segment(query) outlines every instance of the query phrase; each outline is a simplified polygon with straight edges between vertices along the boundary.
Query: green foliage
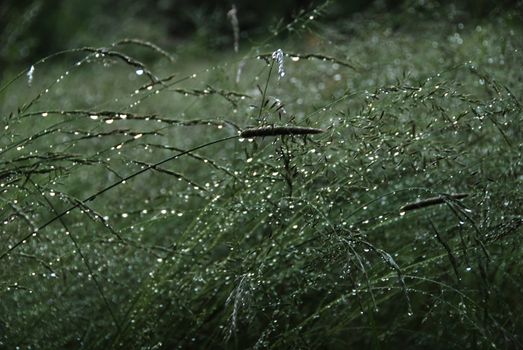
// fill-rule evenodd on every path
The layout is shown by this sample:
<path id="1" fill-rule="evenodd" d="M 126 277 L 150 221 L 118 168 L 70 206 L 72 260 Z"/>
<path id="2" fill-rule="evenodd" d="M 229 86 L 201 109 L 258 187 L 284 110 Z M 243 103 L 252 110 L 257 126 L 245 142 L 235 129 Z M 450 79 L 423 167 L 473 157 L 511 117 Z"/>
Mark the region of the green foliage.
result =
<path id="1" fill-rule="evenodd" d="M 389 348 L 521 348 L 522 230 L 522 184 L 521 27 L 510 12 L 491 21 L 471 19 L 456 23 L 418 11 L 398 16 L 372 13 L 326 25 L 316 22 L 324 9 L 305 13 L 244 55 L 233 54 L 216 57 L 172 56 L 143 40 L 122 42 L 106 47 L 69 50 L 39 61 L 0 87 L 0 266 L 0 348 L 85 348 L 89 349 L 256 348 Z M 241 130 L 272 126 L 288 135 L 261 137 Z M 280 47 L 285 54 L 282 68 L 275 52 Z M 144 65 L 152 55 L 158 58 L 155 64 Z M 297 135 L 314 129 L 315 135 Z"/>
<path id="2" fill-rule="evenodd" d="M 136 37 L 155 42 L 174 51 L 183 47 L 180 42 L 190 41 L 193 45 L 216 49 L 232 47 L 232 31 L 228 13 L 234 4 L 236 8 L 243 40 L 257 40 L 265 34 L 268 27 L 273 29 L 285 25 L 298 15 L 307 12 L 314 16 L 313 10 L 321 6 L 324 1 L 276 0 L 257 1 L 243 0 L 186 1 L 168 0 L 122 0 L 118 1 L 104 0 L 83 1 L 79 0 L 4 0 L 0 6 L 0 62 L 4 70 L 18 68 L 39 58 L 67 48 L 88 45 L 98 46 L 127 37 Z M 429 0 L 377 0 L 373 1 L 363 0 L 337 1 L 330 0 L 327 12 L 329 19 L 340 19 L 370 9 L 381 11 L 394 11 L 396 19 L 401 19 L 400 13 L 417 11 L 440 15 L 440 9 L 449 7 L 453 9 L 451 16 L 459 19 L 491 16 L 509 9 L 522 12 L 523 4 L 522 0 L 461 0 L 453 1 Z"/>

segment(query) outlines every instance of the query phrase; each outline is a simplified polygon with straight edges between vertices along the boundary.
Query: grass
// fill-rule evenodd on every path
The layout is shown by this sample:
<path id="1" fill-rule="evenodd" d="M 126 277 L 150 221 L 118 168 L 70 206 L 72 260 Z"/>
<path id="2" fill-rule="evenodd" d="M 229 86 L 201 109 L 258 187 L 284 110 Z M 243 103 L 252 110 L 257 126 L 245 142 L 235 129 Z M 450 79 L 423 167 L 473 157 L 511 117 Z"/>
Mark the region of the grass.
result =
<path id="1" fill-rule="evenodd" d="M 2 82 L 0 154 L 0 236 L 0 348 L 242 348 L 482 348 L 521 348 L 521 292 L 522 284 L 521 207 L 522 189 L 521 27 L 508 12 L 491 20 L 447 20 L 421 11 L 401 16 L 370 13 L 331 25 L 308 21 L 308 13 L 292 25 L 308 24 L 307 30 L 269 40 L 243 53 L 196 59 L 178 54 L 175 63 L 158 48 L 135 40 L 109 49 L 76 49 L 34 65 L 30 85 L 25 71 L 13 83 Z M 283 75 L 272 53 L 280 47 L 285 54 Z M 141 62 L 141 56 L 157 54 L 156 62 Z"/>

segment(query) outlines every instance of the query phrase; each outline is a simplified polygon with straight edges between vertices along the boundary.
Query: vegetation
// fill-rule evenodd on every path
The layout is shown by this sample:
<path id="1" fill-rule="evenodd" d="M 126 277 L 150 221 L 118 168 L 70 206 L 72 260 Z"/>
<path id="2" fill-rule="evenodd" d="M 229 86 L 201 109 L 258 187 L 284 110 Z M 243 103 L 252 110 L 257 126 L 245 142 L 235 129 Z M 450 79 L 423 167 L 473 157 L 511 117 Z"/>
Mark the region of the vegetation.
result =
<path id="1" fill-rule="evenodd" d="M 371 9 L 347 18 L 322 23 L 329 10 L 328 3 L 303 12 L 258 43 L 239 42 L 239 53 L 231 52 L 179 51 L 176 56 L 142 39 L 120 40 L 105 47 L 84 47 L 58 52 L 31 65 L 18 74 L 6 74 L 0 85 L 0 265 L 0 349 L 94 349 L 251 348 L 477 348 L 509 349 L 522 347 L 523 312 L 522 213 L 523 184 L 521 16 L 509 10 L 480 18 L 428 0 L 394 14 Z"/>

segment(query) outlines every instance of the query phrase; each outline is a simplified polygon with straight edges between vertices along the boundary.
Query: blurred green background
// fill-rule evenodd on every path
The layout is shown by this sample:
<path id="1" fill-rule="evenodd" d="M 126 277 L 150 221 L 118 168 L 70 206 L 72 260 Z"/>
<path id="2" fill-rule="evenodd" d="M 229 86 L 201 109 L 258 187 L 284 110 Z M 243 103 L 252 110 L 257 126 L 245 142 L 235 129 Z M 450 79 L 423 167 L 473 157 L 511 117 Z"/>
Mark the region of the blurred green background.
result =
<path id="1" fill-rule="evenodd" d="M 310 0 L 269 0 L 265 1 L 231 0 L 208 1 L 200 0 L 124 0 L 120 1 L 104 0 L 85 1 L 81 0 L 3 0 L 0 7 L 0 72 L 14 68 L 19 69 L 42 57 L 61 50 L 82 46 L 102 46 L 126 37 L 136 37 L 154 42 L 170 50 L 174 50 L 181 43 L 191 43 L 207 49 L 219 49 L 232 47 L 233 36 L 230 22 L 227 18 L 227 12 L 235 5 L 237 9 L 242 41 L 254 40 L 273 28 L 285 23 L 301 10 L 313 8 L 321 2 Z M 521 8 L 521 1 L 513 0 L 463 0 L 454 2 L 426 0 L 405 1 L 397 0 L 348 0 L 346 1 L 332 1 L 324 18 L 332 20 L 342 18 L 370 8 L 377 11 L 396 11 L 400 13 L 414 8 L 437 12 L 442 6 L 451 6 L 463 16 L 487 16 L 499 11 L 515 7 Z"/>

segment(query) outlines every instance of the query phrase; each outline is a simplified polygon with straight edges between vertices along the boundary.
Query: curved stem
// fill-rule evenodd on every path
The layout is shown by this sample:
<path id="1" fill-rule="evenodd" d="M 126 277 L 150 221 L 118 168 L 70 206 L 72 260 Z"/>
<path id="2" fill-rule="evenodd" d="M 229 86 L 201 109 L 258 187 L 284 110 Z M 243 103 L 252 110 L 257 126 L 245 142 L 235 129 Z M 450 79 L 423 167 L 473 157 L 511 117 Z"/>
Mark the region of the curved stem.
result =
<path id="1" fill-rule="evenodd" d="M 85 203 L 93 200 L 100 195 L 139 175 L 177 158 L 203 148 L 239 137 L 237 134 L 233 136 L 230 136 L 200 145 L 188 150 L 176 154 L 158 162 L 147 166 L 142 169 L 123 178 L 97 192 L 83 200 L 75 204 L 56 215 L 40 226 L 36 232 L 31 232 L 13 246 L 0 255 L 0 260 L 6 257 L 11 252 L 30 238 L 35 236 L 37 232 L 43 229 L 73 210 L 85 204 Z"/>

